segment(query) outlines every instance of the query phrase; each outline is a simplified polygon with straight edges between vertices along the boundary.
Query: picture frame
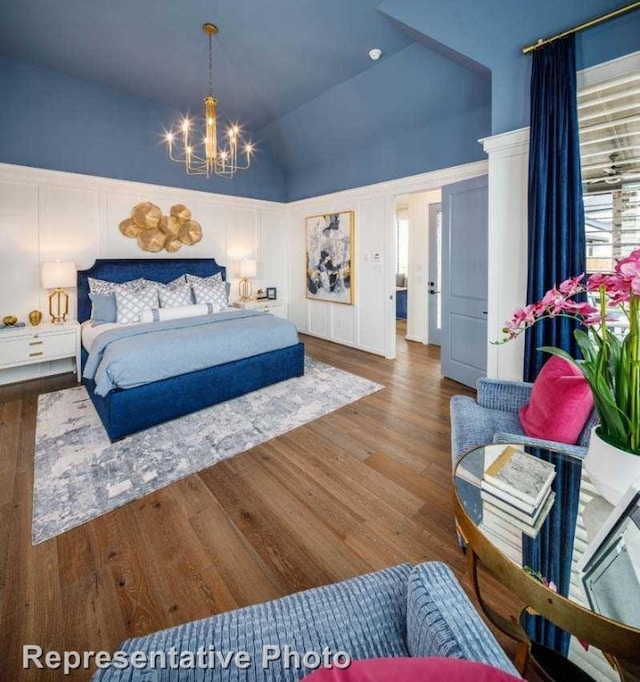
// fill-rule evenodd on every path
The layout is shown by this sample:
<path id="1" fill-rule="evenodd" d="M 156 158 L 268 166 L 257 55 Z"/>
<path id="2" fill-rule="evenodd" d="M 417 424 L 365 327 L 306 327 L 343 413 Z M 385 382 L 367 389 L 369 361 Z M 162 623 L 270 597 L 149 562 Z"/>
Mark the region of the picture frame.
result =
<path id="1" fill-rule="evenodd" d="M 277 291 L 276 287 L 266 287 L 266 299 L 271 300 L 276 300 L 277 298 Z"/>
<path id="2" fill-rule="evenodd" d="M 349 305 L 354 305 L 354 213 L 351 209 L 339 212 L 328 213 L 307 217 L 305 221 L 305 298 Z"/>
<path id="3" fill-rule="evenodd" d="M 579 573 L 583 589 L 592 609 L 602 615 L 624 621 L 629 626 L 640 627 L 640 537 L 640 480 L 631 486 L 607 518 L 576 564 L 576 569 Z"/>

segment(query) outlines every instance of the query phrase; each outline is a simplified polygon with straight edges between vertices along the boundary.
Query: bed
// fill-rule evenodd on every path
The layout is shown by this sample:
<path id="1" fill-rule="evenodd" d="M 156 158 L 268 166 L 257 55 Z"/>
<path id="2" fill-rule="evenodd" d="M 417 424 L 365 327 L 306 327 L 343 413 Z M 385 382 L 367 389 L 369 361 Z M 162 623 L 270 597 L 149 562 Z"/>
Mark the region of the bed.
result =
<path id="1" fill-rule="evenodd" d="M 95 380 L 84 376 L 89 354 L 83 345 L 81 356 L 84 384 L 109 437 L 113 441 L 163 422 L 173 419 L 304 373 L 304 346 L 295 336 L 295 343 L 286 347 L 256 354 L 129 388 L 115 388 L 104 395 L 100 395 Z M 201 277 L 209 277 L 218 273 L 226 280 L 226 269 L 213 259 L 98 259 L 91 268 L 77 272 L 78 320 L 81 324 L 91 318 L 91 301 L 89 297 L 89 277 L 117 283 L 143 278 L 166 284 L 187 273 Z M 268 321 L 263 318 L 259 323 L 264 324 Z"/>

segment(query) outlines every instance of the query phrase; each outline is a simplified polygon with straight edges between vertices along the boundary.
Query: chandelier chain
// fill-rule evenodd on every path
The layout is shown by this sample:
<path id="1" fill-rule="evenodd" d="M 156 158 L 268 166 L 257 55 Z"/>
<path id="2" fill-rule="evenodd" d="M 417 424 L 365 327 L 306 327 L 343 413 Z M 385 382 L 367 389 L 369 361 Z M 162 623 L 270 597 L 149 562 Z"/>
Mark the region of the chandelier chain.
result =
<path id="1" fill-rule="evenodd" d="M 209 72 L 208 76 L 209 80 L 209 95 L 213 95 L 212 78 L 212 36 L 210 33 L 208 37 L 209 39 L 208 53 L 209 63 Z"/>

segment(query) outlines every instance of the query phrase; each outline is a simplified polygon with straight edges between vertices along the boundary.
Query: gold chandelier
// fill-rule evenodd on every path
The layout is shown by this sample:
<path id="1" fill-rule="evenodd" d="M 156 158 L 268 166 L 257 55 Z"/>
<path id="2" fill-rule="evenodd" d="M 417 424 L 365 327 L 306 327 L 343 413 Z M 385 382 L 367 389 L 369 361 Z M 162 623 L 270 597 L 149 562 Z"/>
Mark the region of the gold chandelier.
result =
<path id="1" fill-rule="evenodd" d="M 223 177 L 232 178 L 238 170 L 249 169 L 253 152 L 253 145 L 245 140 L 237 123 L 229 126 L 226 132 L 224 145 L 217 140 L 217 116 L 216 109 L 217 101 L 212 94 L 212 39 L 218 32 L 218 27 L 210 23 L 205 23 L 202 28 L 209 38 L 209 84 L 208 93 L 204 100 L 204 132 L 194 132 L 194 122 L 187 117 L 175 125 L 166 133 L 165 140 L 167 144 L 169 156 L 172 161 L 184 164 L 187 173 L 210 176 L 214 174 Z"/>

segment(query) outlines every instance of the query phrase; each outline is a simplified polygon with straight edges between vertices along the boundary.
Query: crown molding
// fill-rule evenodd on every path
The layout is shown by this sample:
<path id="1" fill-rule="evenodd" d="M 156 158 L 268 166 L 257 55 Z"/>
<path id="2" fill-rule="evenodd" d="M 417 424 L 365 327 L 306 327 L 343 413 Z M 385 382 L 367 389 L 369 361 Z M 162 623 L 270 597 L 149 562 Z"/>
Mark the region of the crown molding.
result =
<path id="1" fill-rule="evenodd" d="M 529 141 L 529 127 L 518 129 L 480 139 L 480 143 L 483 144 L 484 151 L 490 154 L 497 152 L 512 151 L 516 148 L 521 147 L 528 147 Z"/>
<path id="2" fill-rule="evenodd" d="M 407 194 L 438 189 L 446 185 L 467 179 L 484 175 L 488 173 L 488 160 L 479 161 L 439 170 L 432 171 L 364 186 L 298 200 L 285 204 L 290 208 L 296 208 L 314 202 L 335 202 L 342 203 L 374 196 L 386 195 Z"/>

